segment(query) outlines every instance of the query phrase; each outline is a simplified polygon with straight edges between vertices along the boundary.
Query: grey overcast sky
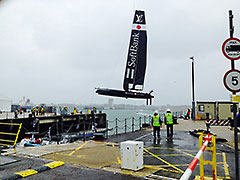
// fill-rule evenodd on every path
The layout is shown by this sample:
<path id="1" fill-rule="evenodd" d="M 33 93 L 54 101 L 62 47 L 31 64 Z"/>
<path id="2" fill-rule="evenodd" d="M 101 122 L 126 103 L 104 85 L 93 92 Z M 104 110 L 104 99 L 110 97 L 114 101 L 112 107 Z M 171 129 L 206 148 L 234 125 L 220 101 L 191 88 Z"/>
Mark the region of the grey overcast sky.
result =
<path id="1" fill-rule="evenodd" d="M 109 97 L 95 95 L 94 87 L 104 87 L 122 89 L 122 85 L 132 21 L 135 8 L 145 10 L 148 34 L 148 63 L 144 91 L 154 90 L 154 96 L 153 105 L 169 104 L 174 105 L 190 105 L 192 100 L 191 87 L 191 63 L 190 56 L 195 56 L 195 86 L 196 100 L 202 101 L 229 100 L 231 94 L 223 85 L 223 76 L 230 68 L 230 61 L 223 56 L 221 49 L 223 41 L 229 37 L 228 16 L 228 11 L 233 9 L 235 30 L 234 37 L 240 37 L 240 0 L 171 0 L 165 1 L 157 0 L 38 0 L 1 0 L 0 5 L 0 42 L 1 82 L 0 95 L 8 97 L 17 103 L 24 95 L 34 103 L 74 103 L 78 104 L 101 103 L 106 103 Z M 129 100 L 114 98 L 115 103 L 145 104 L 145 100 Z M 239 61 L 235 61 L 236 68 L 239 68 Z"/>

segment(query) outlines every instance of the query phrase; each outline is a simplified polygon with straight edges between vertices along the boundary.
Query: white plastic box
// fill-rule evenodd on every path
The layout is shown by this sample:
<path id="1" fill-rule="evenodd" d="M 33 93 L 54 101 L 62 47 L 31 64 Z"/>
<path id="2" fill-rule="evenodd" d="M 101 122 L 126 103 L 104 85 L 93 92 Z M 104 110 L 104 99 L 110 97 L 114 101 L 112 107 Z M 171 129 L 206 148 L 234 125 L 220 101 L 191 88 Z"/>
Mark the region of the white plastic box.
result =
<path id="1" fill-rule="evenodd" d="M 125 142 L 121 142 L 120 146 L 121 152 L 121 168 L 126 169 L 134 170 L 135 171 L 139 170 L 143 168 L 143 142 L 141 141 L 123 141 Z"/>

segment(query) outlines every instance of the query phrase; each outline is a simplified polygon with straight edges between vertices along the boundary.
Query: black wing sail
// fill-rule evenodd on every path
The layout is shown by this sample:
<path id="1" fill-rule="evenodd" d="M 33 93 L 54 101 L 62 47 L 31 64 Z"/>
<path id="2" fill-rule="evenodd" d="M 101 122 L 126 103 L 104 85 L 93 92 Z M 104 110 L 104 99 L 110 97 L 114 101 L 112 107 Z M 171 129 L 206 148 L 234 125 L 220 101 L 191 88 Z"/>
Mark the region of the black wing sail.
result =
<path id="1" fill-rule="evenodd" d="M 131 34 L 127 60 L 124 79 L 123 86 L 123 87 L 125 91 L 134 90 L 143 90 L 144 80 L 146 68 L 147 45 L 147 41 L 146 24 L 145 15 L 144 11 L 142 11 L 136 10 L 135 13 L 133 22 L 133 26 Z"/>
<path id="2" fill-rule="evenodd" d="M 147 40 L 146 25 L 145 15 L 144 11 L 136 10 L 135 13 L 133 21 L 133 27 L 131 33 L 130 41 L 127 58 L 126 68 L 124 77 L 123 88 L 125 90 L 121 90 L 102 88 L 97 88 L 96 91 L 99 95 L 119 97 L 127 98 L 142 99 L 146 99 L 147 104 L 147 106 L 150 99 L 150 106 L 154 97 L 154 96 L 150 94 L 154 91 L 150 91 L 149 93 L 139 92 L 136 91 L 141 91 L 143 90 L 144 80 L 146 68 L 147 44 Z"/>

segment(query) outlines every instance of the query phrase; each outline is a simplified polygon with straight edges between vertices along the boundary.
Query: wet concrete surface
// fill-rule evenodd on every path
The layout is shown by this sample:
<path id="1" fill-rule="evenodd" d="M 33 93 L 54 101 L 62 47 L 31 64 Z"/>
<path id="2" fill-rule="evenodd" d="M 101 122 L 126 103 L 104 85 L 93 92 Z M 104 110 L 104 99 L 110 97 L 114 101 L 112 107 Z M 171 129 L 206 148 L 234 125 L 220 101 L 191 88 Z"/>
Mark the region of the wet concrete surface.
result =
<path id="1" fill-rule="evenodd" d="M 64 165 L 60 167 L 44 172 L 27 177 L 27 179 L 48 179 L 52 180 L 57 179 L 61 180 L 64 179 L 124 179 L 128 180 L 135 179 L 164 179 L 160 177 L 168 177 L 176 179 L 179 179 L 190 163 L 198 151 L 198 138 L 190 135 L 188 131 L 184 131 L 174 130 L 174 137 L 173 141 L 166 141 L 166 130 L 161 130 L 161 140 L 153 141 L 152 130 L 146 130 L 114 136 L 112 136 L 101 143 L 107 144 L 107 150 L 109 147 L 119 150 L 119 143 L 128 140 L 138 140 L 144 142 L 144 169 L 138 172 L 143 177 L 133 176 L 138 174 L 135 172 L 121 170 L 119 161 L 117 164 L 118 153 L 116 153 L 116 161 L 115 165 L 110 165 L 102 166 L 98 169 L 94 167 L 92 168 L 88 168 L 81 164 L 75 165 L 68 163 L 68 159 L 64 159 L 66 160 Z M 235 165 L 234 150 L 226 146 L 221 143 L 217 143 L 217 175 L 223 179 L 235 179 Z M 18 162 L 2 166 L 0 166 L 0 177 L 19 171 L 33 168 L 44 164 L 54 160 L 62 160 L 61 155 L 55 159 L 49 160 L 39 158 L 11 157 L 18 160 Z M 71 158 L 82 158 L 81 153 L 85 152 L 88 148 L 83 149 L 77 148 Z M 212 172 L 211 166 L 205 166 L 205 173 L 207 176 L 211 176 Z M 198 164 L 190 179 L 194 179 L 194 175 L 199 175 L 199 168 Z M 204 159 L 211 160 L 211 153 L 205 152 Z M 101 160 L 101 154 L 95 157 L 96 161 Z M 112 152 L 110 151 L 106 151 L 107 154 Z M 227 160 L 223 160 L 225 156 Z M 105 152 L 103 149 L 102 154 Z M 66 151 L 62 152 L 66 154 Z"/>
<path id="2" fill-rule="evenodd" d="M 1 156 L 0 154 L 0 166 L 7 165 L 5 164 L 10 164 L 15 162 L 18 161 L 14 159 L 6 156 Z"/>
<path id="3" fill-rule="evenodd" d="M 112 142 L 119 143 L 126 139 L 131 140 L 136 140 L 144 141 L 145 150 L 144 153 L 144 163 L 145 167 L 155 168 L 156 170 L 153 174 L 161 176 L 164 176 L 179 179 L 188 166 L 191 162 L 198 151 L 199 147 L 199 139 L 191 135 L 190 135 L 188 131 L 174 131 L 174 137 L 173 141 L 167 141 L 166 136 L 166 131 L 162 129 L 161 134 L 161 140 L 154 141 L 153 137 L 150 131 L 134 133 L 130 133 L 125 135 L 117 136 L 111 138 L 107 140 Z M 217 174 L 219 178 L 226 179 L 235 179 L 235 157 L 234 150 L 228 147 L 221 143 L 216 143 L 217 155 Z M 204 170 L 206 176 L 212 177 L 212 166 L 206 164 Z M 211 152 L 206 151 L 204 155 L 204 160 L 211 160 L 212 156 Z M 195 175 L 199 175 L 199 165 L 197 165 L 190 179 L 194 179 Z M 227 158 L 224 161 L 224 155 Z"/>
<path id="4" fill-rule="evenodd" d="M 74 165 L 66 163 L 64 165 L 47 171 L 43 172 L 24 178 L 24 179 L 35 180 L 40 180 L 44 179 L 49 180 L 61 180 L 72 179 L 77 180 L 75 179 L 94 180 L 118 179 L 121 180 L 130 180 L 143 179 L 145 178 L 118 173 L 109 172 L 91 168 L 88 168 L 81 166 Z M 52 161 L 36 158 L 35 158 L 13 157 L 11 157 L 18 161 L 15 163 L 9 164 L 2 166 L 0 166 L 0 177 L 6 176 L 14 173 L 20 171 L 34 168 L 38 166 L 40 166 Z"/>

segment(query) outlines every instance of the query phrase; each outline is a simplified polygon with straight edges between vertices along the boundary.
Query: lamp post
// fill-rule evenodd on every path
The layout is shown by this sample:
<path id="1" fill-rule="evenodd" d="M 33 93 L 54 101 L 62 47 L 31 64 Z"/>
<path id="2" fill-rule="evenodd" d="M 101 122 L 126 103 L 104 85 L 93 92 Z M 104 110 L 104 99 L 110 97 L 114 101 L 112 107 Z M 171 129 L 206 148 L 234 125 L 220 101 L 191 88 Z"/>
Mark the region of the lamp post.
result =
<path id="1" fill-rule="evenodd" d="M 196 119 L 195 116 L 196 118 L 195 113 L 195 98 L 194 83 L 194 57 L 193 56 L 189 58 L 192 60 L 192 120 L 196 120 Z"/>

